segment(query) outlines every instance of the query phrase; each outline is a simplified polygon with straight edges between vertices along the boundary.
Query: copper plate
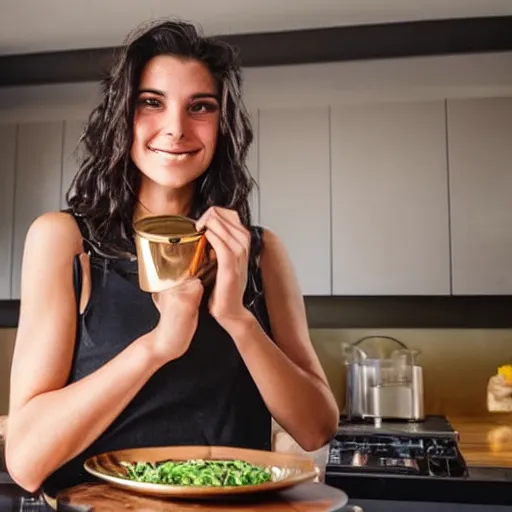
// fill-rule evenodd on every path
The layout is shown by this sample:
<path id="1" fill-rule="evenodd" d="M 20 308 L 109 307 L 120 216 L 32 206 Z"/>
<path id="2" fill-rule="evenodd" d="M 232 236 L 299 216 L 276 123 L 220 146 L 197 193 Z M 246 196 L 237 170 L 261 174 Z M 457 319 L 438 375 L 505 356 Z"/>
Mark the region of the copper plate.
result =
<path id="1" fill-rule="evenodd" d="M 303 455 L 227 447 L 207 446 L 179 446 L 177 447 L 157 447 L 130 449 L 107 452 L 90 458 L 85 462 L 84 467 L 89 473 L 115 486 L 146 495 L 161 497 L 203 498 L 219 496 L 274 491 L 292 487 L 300 483 L 314 480 L 318 474 L 318 469 L 310 458 Z M 249 463 L 272 468 L 272 481 L 256 485 L 212 487 L 208 486 L 182 486 L 137 482 L 127 478 L 126 469 L 121 465 L 121 461 L 134 462 L 140 461 L 156 463 L 172 460 L 180 461 L 192 459 L 215 460 L 243 460 Z"/>

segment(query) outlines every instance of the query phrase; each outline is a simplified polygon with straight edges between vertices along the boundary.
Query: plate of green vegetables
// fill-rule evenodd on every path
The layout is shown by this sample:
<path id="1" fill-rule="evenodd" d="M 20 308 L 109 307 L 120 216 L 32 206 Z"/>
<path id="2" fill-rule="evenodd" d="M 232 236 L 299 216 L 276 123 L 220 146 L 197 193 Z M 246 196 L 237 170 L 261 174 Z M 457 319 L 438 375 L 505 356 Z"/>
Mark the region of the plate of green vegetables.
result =
<path id="1" fill-rule="evenodd" d="M 304 482 L 314 480 L 318 475 L 318 469 L 309 457 L 298 454 L 265 451 L 228 447 L 202 446 L 178 446 L 174 447 L 158 447 L 121 450 L 104 453 L 90 458 L 85 462 L 84 467 L 90 474 L 113 485 L 142 494 L 163 497 L 204 498 L 226 495 L 254 493 L 282 490 Z"/>

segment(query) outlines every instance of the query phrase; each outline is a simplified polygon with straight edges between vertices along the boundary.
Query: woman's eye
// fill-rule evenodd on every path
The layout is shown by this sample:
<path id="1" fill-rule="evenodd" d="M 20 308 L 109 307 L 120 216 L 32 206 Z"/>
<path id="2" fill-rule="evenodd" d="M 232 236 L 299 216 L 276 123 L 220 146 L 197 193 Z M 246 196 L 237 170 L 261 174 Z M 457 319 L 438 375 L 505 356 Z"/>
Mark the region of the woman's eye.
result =
<path id="1" fill-rule="evenodd" d="M 215 112 L 218 108 L 216 103 L 206 102 L 201 102 L 193 104 L 190 108 L 190 111 L 195 114 L 202 113 L 204 113 Z"/>
<path id="2" fill-rule="evenodd" d="M 157 108 L 161 106 L 161 102 L 158 100 L 154 98 L 142 98 L 138 100 L 140 105 L 149 107 L 153 108 Z"/>

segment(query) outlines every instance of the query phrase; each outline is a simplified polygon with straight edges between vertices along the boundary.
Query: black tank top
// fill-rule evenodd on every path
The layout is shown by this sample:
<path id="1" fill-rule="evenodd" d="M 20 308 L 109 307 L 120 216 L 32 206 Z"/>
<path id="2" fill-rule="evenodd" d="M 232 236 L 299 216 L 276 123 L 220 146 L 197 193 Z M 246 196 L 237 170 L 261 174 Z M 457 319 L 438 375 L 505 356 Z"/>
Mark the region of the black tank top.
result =
<path id="1" fill-rule="evenodd" d="M 63 488 L 94 480 L 82 467 L 86 458 L 106 451 L 138 447 L 180 445 L 217 445 L 269 450 L 271 446 L 271 416 L 232 339 L 208 312 L 209 290 L 205 290 L 200 308 L 198 327 L 187 352 L 181 357 L 164 365 L 148 381 L 128 405 L 99 438 L 83 452 L 54 472 L 43 485 L 43 490 L 52 497 Z M 84 248 L 90 255 L 92 289 L 89 302 L 83 314 L 79 314 L 73 361 L 68 383 L 76 382 L 107 363 L 135 340 L 155 327 L 160 317 L 150 295 L 138 287 L 137 262 L 129 260 L 108 260 L 98 255 L 88 241 L 86 225 L 82 218 L 75 217 L 82 233 Z M 270 328 L 262 288 L 259 260 L 262 243 L 262 230 L 258 227 L 251 227 L 252 241 L 249 262 L 249 277 L 243 302 L 254 314 L 266 332 L 270 335 Z M 75 282 L 81 271 L 77 256 L 75 262 Z M 123 379 L 121 374 L 111 380 L 114 387 L 117 379 Z"/>

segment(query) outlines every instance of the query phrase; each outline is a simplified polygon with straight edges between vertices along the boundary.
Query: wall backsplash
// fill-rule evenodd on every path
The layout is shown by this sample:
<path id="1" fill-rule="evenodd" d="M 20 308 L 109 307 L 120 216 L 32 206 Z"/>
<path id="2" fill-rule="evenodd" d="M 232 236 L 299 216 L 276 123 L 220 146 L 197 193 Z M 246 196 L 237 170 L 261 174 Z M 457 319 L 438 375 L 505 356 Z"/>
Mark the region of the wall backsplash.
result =
<path id="1" fill-rule="evenodd" d="M 315 347 L 340 407 L 344 407 L 345 378 L 341 346 L 341 342 L 352 343 L 365 336 L 372 335 L 381 335 L 392 336 L 405 343 L 408 347 L 421 350 L 418 361 L 424 368 L 424 379 L 425 409 L 427 414 L 443 414 L 480 415 L 487 412 L 486 403 L 486 390 L 489 377 L 495 374 L 498 366 L 512 362 L 512 330 L 476 330 L 456 329 L 452 330 L 424 329 L 312 329 L 311 336 Z"/>
<path id="2" fill-rule="evenodd" d="M 16 333 L 16 329 L 0 329 L 0 415 L 7 413 L 8 409 L 9 382 L 10 376 L 10 369 L 15 338 Z"/>
<path id="3" fill-rule="evenodd" d="M 495 373 L 498 365 L 512 363 L 512 330 L 476 330 L 456 329 L 452 330 L 424 329 L 311 329 L 312 340 L 340 407 L 344 407 L 344 371 L 341 347 L 343 341 L 352 343 L 364 336 L 373 335 L 383 335 L 392 336 L 403 342 L 410 348 L 420 349 L 421 353 L 419 361 L 424 367 L 425 403 L 426 412 L 432 414 L 447 414 L 478 415 L 486 412 L 486 388 L 489 377 Z M 0 414 L 5 414 L 8 410 L 9 376 L 16 329 L 0 329 Z"/>

